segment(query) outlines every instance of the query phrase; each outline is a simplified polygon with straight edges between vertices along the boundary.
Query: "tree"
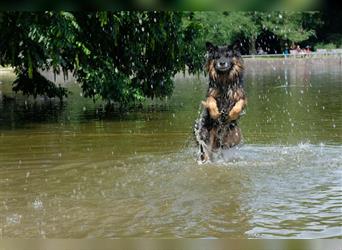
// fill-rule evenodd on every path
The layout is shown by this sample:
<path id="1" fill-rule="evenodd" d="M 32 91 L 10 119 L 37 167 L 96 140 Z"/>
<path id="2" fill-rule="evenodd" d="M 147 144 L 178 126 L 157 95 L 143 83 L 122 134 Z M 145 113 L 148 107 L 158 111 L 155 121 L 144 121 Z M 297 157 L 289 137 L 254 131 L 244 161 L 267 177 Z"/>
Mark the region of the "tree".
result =
<path id="1" fill-rule="evenodd" d="M 56 15 L 50 15 L 46 13 L 14 12 L 6 12 L 0 14 L 0 62 L 2 66 L 7 65 L 13 66 L 18 77 L 14 82 L 13 90 L 17 91 L 21 90 L 25 94 L 31 94 L 35 96 L 40 95 L 46 95 L 50 97 L 57 96 L 61 98 L 67 94 L 67 91 L 63 88 L 54 84 L 46 79 L 40 74 L 39 69 L 43 70 L 53 68 L 54 72 L 59 72 L 59 66 L 68 71 L 68 62 L 60 58 L 60 54 L 57 50 L 60 49 L 58 40 L 53 41 L 49 35 L 55 31 L 58 33 L 64 30 L 58 29 L 61 25 L 55 25 L 55 29 L 47 29 L 53 23 L 59 23 L 64 19 L 60 18 Z M 50 52 L 56 49 L 56 54 Z"/>
<path id="2" fill-rule="evenodd" d="M 319 13 L 318 12 L 319 18 L 320 16 L 321 21 L 319 24 L 317 31 L 317 39 L 311 42 L 313 42 L 313 43 L 318 41 L 327 44 L 329 43 L 334 46 L 340 48 L 342 47 L 342 32 L 341 34 L 342 27 L 342 23 L 340 20 L 342 13 L 342 11 L 338 8 L 332 8 Z"/>
<path id="3" fill-rule="evenodd" d="M 236 41 L 240 42 L 244 53 L 250 53 L 254 54 L 256 50 L 255 47 L 257 41 L 267 41 L 265 46 L 270 46 L 268 37 L 272 37 L 283 49 L 285 43 L 295 43 L 304 41 L 315 35 L 315 30 L 321 23 L 318 12 L 277 11 L 267 12 L 252 11 L 248 12 L 194 12 L 193 21 L 202 24 L 203 36 L 199 41 L 203 44 L 203 40 L 208 40 L 220 44 L 234 43 Z"/>
<path id="4" fill-rule="evenodd" d="M 253 43 L 260 32 L 260 27 L 254 22 L 253 17 L 249 12 L 218 12 L 211 11 L 207 12 L 194 12 L 193 17 L 191 21 L 201 26 L 202 30 L 202 37 L 198 41 L 202 46 L 203 50 L 204 48 L 205 41 L 211 41 L 216 44 L 229 44 L 242 43 L 242 48 L 245 43 L 249 48 L 249 45 Z"/>
<path id="5" fill-rule="evenodd" d="M 282 47 L 284 47 L 284 43 L 287 42 L 294 43 L 298 43 L 306 40 L 315 35 L 315 31 L 310 27 L 304 27 L 304 23 L 309 17 L 310 13 L 289 11 L 276 11 L 278 12 L 262 13 L 261 16 L 261 24 L 264 30 L 272 33 L 277 36 L 277 37 L 282 43 Z"/>
<path id="6" fill-rule="evenodd" d="M 123 105 L 140 102 L 145 98 L 166 97 L 173 92 L 173 77 L 176 73 L 187 69 L 191 73 L 202 71 L 205 49 L 204 45 L 207 40 L 217 44 L 238 44 L 243 53 L 255 53 L 255 45 L 260 42 L 265 46 L 281 48 L 288 42 L 301 42 L 313 37 L 316 29 L 321 24 L 319 12 L 290 12 L 286 11 L 268 12 L 159 12 L 155 11 L 75 12 L 47 12 L 0 12 L 0 64 L 13 66 L 18 77 L 14 82 L 13 89 L 29 95 L 44 95 L 62 98 L 68 94 L 66 89 L 44 78 L 40 71 L 50 70 L 56 73 L 62 73 L 66 76 L 71 73 L 81 85 L 85 96 L 96 99 L 101 98 L 111 103 L 119 103 Z"/>
<path id="7" fill-rule="evenodd" d="M 41 70 L 51 70 L 56 73 L 62 72 L 65 74 L 72 73 L 80 84 L 86 97 L 101 98 L 111 103 L 117 102 L 123 105 L 140 101 L 147 97 L 164 97 L 171 94 L 173 89 L 172 77 L 178 72 L 184 69 L 189 60 L 184 55 L 190 50 L 192 36 L 188 36 L 190 29 L 182 26 L 182 13 L 174 12 L 121 12 L 5 12 L 0 14 L 0 51 L 1 65 L 10 65 L 14 67 L 18 77 L 14 83 L 14 91 L 21 91 L 25 94 L 56 96 L 61 97 L 66 96 L 67 92 L 64 88 L 56 86 L 41 75 Z"/>

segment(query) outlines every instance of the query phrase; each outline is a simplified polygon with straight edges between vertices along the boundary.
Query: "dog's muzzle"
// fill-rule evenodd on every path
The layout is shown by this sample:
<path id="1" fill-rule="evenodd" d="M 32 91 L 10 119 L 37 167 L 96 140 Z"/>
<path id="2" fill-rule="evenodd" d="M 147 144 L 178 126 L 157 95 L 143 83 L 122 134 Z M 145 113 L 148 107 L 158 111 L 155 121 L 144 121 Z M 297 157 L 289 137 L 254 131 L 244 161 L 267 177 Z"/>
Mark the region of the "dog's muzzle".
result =
<path id="1" fill-rule="evenodd" d="M 216 65 L 216 70 L 224 72 L 224 71 L 228 71 L 231 67 L 231 66 L 232 65 L 227 62 L 217 62 Z"/>

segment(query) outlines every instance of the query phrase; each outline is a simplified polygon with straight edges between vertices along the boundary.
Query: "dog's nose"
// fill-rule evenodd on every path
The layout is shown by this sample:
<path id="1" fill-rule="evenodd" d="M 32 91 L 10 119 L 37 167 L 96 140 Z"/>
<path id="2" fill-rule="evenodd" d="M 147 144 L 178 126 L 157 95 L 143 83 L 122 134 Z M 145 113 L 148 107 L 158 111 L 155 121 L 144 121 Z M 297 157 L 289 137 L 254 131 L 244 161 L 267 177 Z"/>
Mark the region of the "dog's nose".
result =
<path id="1" fill-rule="evenodd" d="M 225 67 L 225 62 L 220 62 L 219 65 L 223 67 L 224 65 Z"/>

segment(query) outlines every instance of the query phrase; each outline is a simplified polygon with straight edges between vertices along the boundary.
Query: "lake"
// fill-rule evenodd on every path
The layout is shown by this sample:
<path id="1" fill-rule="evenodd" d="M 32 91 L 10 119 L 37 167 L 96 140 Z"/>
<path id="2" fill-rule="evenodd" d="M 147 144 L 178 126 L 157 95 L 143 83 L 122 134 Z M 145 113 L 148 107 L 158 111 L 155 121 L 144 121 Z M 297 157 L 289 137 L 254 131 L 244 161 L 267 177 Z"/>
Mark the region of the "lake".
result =
<path id="1" fill-rule="evenodd" d="M 80 87 L 72 81 L 66 84 L 72 93 L 62 104 L 57 100 L 27 98 L 18 94 L 15 99 L 11 99 L 10 85 L 15 75 L 2 70 L 0 76 L 0 238 L 119 238 L 132 237 L 177 238 L 181 237 L 206 238 L 342 238 L 342 73 L 341 58 L 319 59 L 246 59 L 246 73 L 245 77 L 248 105 L 246 112 L 239 122 L 244 138 L 243 143 L 236 149 L 226 152 L 213 163 L 198 165 L 196 161 L 197 150 L 192 133 L 192 127 L 201 110 L 200 103 L 204 98 L 208 82 L 204 76 L 187 76 L 180 74 L 175 77 L 174 95 L 166 100 L 149 100 L 141 109 L 122 113 L 118 111 L 106 113 L 101 102 L 83 98 Z"/>

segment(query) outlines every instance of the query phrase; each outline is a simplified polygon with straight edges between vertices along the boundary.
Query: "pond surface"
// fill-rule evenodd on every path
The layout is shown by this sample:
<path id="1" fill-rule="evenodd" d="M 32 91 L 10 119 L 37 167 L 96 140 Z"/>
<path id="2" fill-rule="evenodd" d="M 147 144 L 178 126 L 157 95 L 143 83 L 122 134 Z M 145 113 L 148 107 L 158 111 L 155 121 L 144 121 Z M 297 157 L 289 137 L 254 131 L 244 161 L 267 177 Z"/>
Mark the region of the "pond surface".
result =
<path id="1" fill-rule="evenodd" d="M 122 114 L 115 112 L 105 114 L 100 103 L 82 98 L 77 84 L 68 83 L 73 94 L 62 104 L 54 100 L 38 99 L 34 101 L 19 95 L 13 101 L 9 83 L 14 80 L 11 74 L 0 72 L 0 238 L 71 238 L 164 237 L 289 238 L 342 238 L 342 109 L 341 105 L 342 87 L 342 69 L 339 59 L 313 60 L 298 59 L 294 60 L 275 60 L 247 61 L 246 88 L 248 95 L 248 110 L 240 122 L 245 142 L 238 148 L 224 153 L 224 157 L 213 163 L 202 165 L 196 163 L 197 149 L 193 141 L 192 126 L 200 110 L 199 103 L 204 98 L 207 82 L 205 78 L 176 76 L 174 96 L 165 101 L 150 101 L 142 110 Z"/>

